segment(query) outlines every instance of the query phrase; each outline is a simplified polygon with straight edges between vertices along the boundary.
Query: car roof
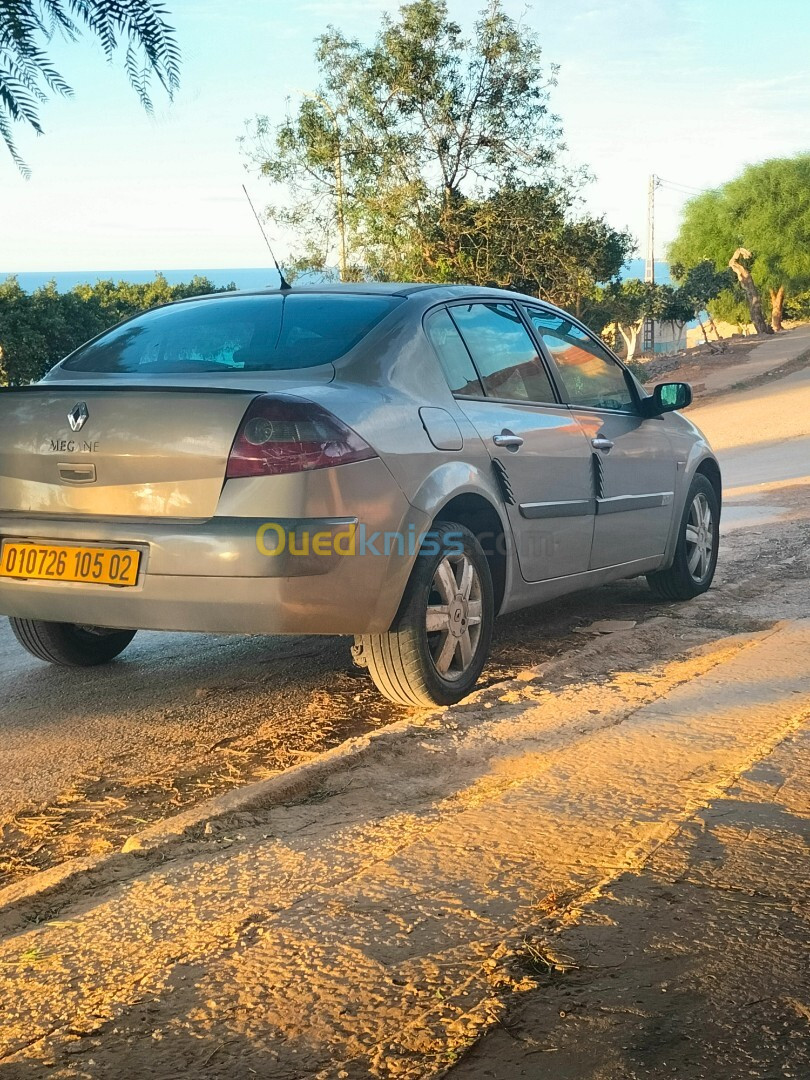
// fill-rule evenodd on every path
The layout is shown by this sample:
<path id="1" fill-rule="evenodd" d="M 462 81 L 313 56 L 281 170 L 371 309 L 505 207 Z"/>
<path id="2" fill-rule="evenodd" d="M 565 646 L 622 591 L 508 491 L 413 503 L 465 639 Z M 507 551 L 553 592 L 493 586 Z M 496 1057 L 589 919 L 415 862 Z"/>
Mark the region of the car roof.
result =
<path id="1" fill-rule="evenodd" d="M 567 315 L 563 310 L 545 300 L 515 291 L 494 287 L 487 287 L 457 284 L 415 283 L 403 282 L 355 282 L 306 285 L 294 285 L 287 289 L 273 288 L 225 291 L 186 298 L 174 302 L 187 304 L 217 298 L 256 296 L 287 296 L 300 294 L 313 295 L 321 294 L 332 295 L 368 295 L 391 296 L 406 298 L 418 295 L 422 300 L 431 304 L 447 300 L 455 300 L 474 297 L 515 300 L 519 299 L 535 303 Z"/>
<path id="2" fill-rule="evenodd" d="M 226 298 L 238 296 L 286 296 L 300 294 L 344 294 L 394 296 L 406 297 L 415 293 L 436 288 L 438 286 L 416 283 L 369 282 L 365 283 L 328 283 L 313 285 L 295 285 L 285 289 L 274 287 L 242 290 L 234 289 L 225 290 L 183 298 L 175 302 L 183 303 L 216 298 Z"/>

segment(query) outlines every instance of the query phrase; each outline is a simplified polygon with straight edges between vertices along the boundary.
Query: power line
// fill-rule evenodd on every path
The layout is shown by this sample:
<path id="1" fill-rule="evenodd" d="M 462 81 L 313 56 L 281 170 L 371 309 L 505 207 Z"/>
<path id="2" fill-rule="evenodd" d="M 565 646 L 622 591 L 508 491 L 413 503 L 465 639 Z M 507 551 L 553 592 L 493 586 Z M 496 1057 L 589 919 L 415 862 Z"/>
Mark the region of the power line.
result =
<path id="1" fill-rule="evenodd" d="M 658 186 L 662 186 L 686 193 L 695 195 L 699 194 L 708 189 L 698 189 L 682 183 L 670 181 L 663 178 L 657 177 Z"/>

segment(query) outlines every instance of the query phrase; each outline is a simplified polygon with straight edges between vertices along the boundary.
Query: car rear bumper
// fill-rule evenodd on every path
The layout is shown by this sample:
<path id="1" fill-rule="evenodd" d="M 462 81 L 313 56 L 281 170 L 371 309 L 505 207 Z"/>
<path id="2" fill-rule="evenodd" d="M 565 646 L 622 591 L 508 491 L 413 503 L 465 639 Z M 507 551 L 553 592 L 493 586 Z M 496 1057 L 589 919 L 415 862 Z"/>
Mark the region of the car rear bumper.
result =
<path id="1" fill-rule="evenodd" d="M 96 544 L 135 548 L 142 553 L 137 584 L 129 589 L 86 583 L 0 579 L 0 613 L 17 617 L 135 629 L 229 633 L 352 634 L 382 632 L 391 626 L 415 556 L 409 539 L 429 527 L 426 517 L 403 501 L 403 517 L 391 535 L 404 538 L 385 544 L 381 536 L 369 543 L 374 534 L 354 517 L 278 519 L 216 517 L 204 522 L 149 522 L 0 516 L 0 541 L 7 538 L 64 544 Z"/>

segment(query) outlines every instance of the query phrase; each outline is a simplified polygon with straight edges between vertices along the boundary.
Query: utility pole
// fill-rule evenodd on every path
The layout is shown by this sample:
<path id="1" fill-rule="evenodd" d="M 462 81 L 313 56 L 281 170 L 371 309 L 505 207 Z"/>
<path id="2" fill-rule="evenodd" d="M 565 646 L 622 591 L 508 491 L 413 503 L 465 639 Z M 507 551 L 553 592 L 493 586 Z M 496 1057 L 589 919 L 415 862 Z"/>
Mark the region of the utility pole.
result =
<path id="1" fill-rule="evenodd" d="M 660 185 L 660 181 L 654 173 L 649 176 L 648 193 L 647 238 L 645 269 L 645 282 L 654 284 L 655 279 L 654 252 L 655 189 Z M 643 349 L 645 353 L 654 351 L 655 335 L 655 324 L 652 318 L 648 317 L 644 319 L 643 336 Z"/>

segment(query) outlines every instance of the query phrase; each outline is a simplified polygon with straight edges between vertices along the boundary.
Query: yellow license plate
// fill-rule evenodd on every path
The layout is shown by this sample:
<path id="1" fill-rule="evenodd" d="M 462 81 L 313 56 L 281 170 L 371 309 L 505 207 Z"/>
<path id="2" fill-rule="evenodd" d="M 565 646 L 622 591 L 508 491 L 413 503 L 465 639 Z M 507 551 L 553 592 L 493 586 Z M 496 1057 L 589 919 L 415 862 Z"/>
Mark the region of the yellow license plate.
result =
<path id="1" fill-rule="evenodd" d="M 141 552 L 131 549 L 126 549 L 40 544 L 6 540 L 0 553 L 0 577 L 71 582 L 83 582 L 128 587 L 136 584 Z"/>

